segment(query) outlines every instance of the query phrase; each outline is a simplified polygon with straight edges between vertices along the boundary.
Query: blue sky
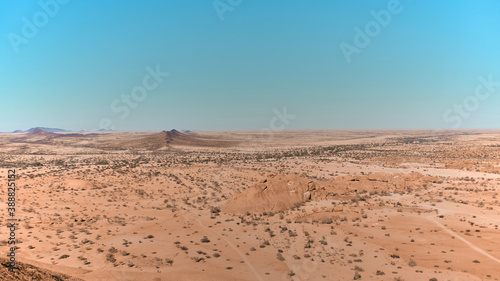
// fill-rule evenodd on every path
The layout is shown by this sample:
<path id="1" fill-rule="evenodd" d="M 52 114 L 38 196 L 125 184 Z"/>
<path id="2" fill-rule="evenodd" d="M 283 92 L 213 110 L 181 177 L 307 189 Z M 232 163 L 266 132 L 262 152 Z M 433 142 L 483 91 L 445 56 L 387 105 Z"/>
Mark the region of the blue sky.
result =
<path id="1" fill-rule="evenodd" d="M 74 130 L 91 130 L 105 127 L 120 130 L 160 130 L 173 128 L 199 130 L 292 129 L 335 129 L 500 128 L 500 59 L 500 1 L 345 1 L 297 1 L 231 0 L 105 1 L 59 0 L 23 1 L 7 0 L 0 2 L 0 94 L 2 100 L 0 114 L 0 132 L 37 126 L 57 127 Z M 294 117 L 284 121 L 276 115 L 284 109 Z M 350 46 L 357 51 L 346 57 L 342 44 Z M 147 69 L 161 72 L 160 78 L 155 80 Z M 368 44 L 356 44 L 361 38 L 368 38 Z M 482 99 L 474 95 L 479 86 Z M 490 80 L 489 87 L 481 82 Z M 124 95 L 129 97 L 128 103 L 123 100 Z M 381 15 L 378 22 L 374 14 Z"/>

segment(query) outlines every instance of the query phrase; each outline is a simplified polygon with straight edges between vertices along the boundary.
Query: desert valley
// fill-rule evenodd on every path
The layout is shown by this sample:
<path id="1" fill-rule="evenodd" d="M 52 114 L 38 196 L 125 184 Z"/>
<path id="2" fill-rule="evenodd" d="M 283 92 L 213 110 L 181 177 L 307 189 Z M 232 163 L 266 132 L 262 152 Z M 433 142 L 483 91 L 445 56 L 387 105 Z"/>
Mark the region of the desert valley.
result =
<path id="1" fill-rule="evenodd" d="M 0 263 L 0 280 L 140 280 L 170 281 L 355 280 L 500 280 L 500 130 L 377 130 L 226 131 L 96 132 L 52 132 L 38 129 L 30 132 L 0 133 L 0 199 Z M 16 213 L 18 220 L 16 257 L 19 269 L 14 273 L 8 272 L 7 186 L 8 169 L 16 169 Z"/>

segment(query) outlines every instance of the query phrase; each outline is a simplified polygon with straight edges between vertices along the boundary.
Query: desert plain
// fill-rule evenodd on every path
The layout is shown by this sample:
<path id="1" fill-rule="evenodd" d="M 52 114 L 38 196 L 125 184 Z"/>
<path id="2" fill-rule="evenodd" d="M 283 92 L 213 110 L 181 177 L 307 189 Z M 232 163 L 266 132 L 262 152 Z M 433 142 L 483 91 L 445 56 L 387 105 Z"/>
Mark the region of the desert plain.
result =
<path id="1" fill-rule="evenodd" d="M 41 130 L 29 132 L 0 134 L 0 255 L 0 280 L 141 280 L 162 281 L 362 280 L 500 280 L 500 275 L 500 130 L 311 130 L 289 131 L 223 131 L 99 132 L 57 133 Z M 13 274 L 7 270 L 8 237 L 7 220 L 7 174 L 9 169 L 17 169 L 16 215 L 19 221 L 16 237 L 18 270 Z"/>

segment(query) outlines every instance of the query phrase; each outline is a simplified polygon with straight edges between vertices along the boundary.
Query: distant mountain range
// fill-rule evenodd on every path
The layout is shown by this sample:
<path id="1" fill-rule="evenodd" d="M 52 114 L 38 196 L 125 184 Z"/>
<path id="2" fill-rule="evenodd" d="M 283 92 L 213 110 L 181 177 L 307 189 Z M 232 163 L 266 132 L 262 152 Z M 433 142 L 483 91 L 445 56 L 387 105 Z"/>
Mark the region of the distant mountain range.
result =
<path id="1" fill-rule="evenodd" d="M 65 132 L 72 132 L 74 131 L 57 128 L 41 127 L 34 127 L 27 130 L 16 130 L 11 132 L 14 133 L 30 133 L 34 131 L 40 131 L 52 133 Z M 93 131 L 98 132 L 112 132 L 116 130 L 108 129 L 99 129 L 97 130 L 90 130 L 91 133 Z M 181 131 L 180 132 L 187 133 L 191 133 L 191 131 L 189 130 L 179 130 Z M 78 132 L 87 132 L 87 130 L 81 130 Z M 178 132 L 180 131 L 173 130 L 173 131 L 177 132 Z"/>
<path id="2" fill-rule="evenodd" d="M 16 130 L 11 133 L 30 133 L 34 131 L 41 131 L 53 133 L 62 132 L 72 132 L 71 130 L 67 130 L 58 128 L 38 127 L 34 127 L 27 130 Z M 100 129 L 95 131 L 102 132 L 111 132 L 114 130 L 108 129 Z M 86 132 L 86 130 L 80 130 L 80 132 Z"/>
<path id="3" fill-rule="evenodd" d="M 31 128 L 25 131 L 21 130 L 16 130 L 12 132 L 15 133 L 21 133 L 37 131 L 42 131 L 54 133 L 57 132 L 69 132 L 71 131 L 57 128 L 37 127 L 33 127 L 35 128 Z"/>

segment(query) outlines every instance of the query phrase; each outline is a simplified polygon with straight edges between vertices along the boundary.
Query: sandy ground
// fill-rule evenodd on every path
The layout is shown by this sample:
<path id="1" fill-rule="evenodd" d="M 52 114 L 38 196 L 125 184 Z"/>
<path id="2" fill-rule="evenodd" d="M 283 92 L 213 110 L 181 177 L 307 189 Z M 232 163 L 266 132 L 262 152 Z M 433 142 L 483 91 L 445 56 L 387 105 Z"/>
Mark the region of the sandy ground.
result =
<path id="1" fill-rule="evenodd" d="M 500 280 L 500 209 L 498 200 L 500 179 L 500 131 L 484 130 L 470 131 L 306 131 L 162 132 L 62 133 L 37 133 L 0 134 L 0 178 L 3 187 L 0 191 L 0 223 L 7 225 L 7 169 L 17 169 L 17 216 L 19 220 L 17 260 L 23 264 L 18 275 L 9 275 L 3 262 L 0 280 L 42 280 L 280 280 Z M 0 230 L 0 255 L 5 258 L 9 248 L 7 228 L 3 226 Z"/>

